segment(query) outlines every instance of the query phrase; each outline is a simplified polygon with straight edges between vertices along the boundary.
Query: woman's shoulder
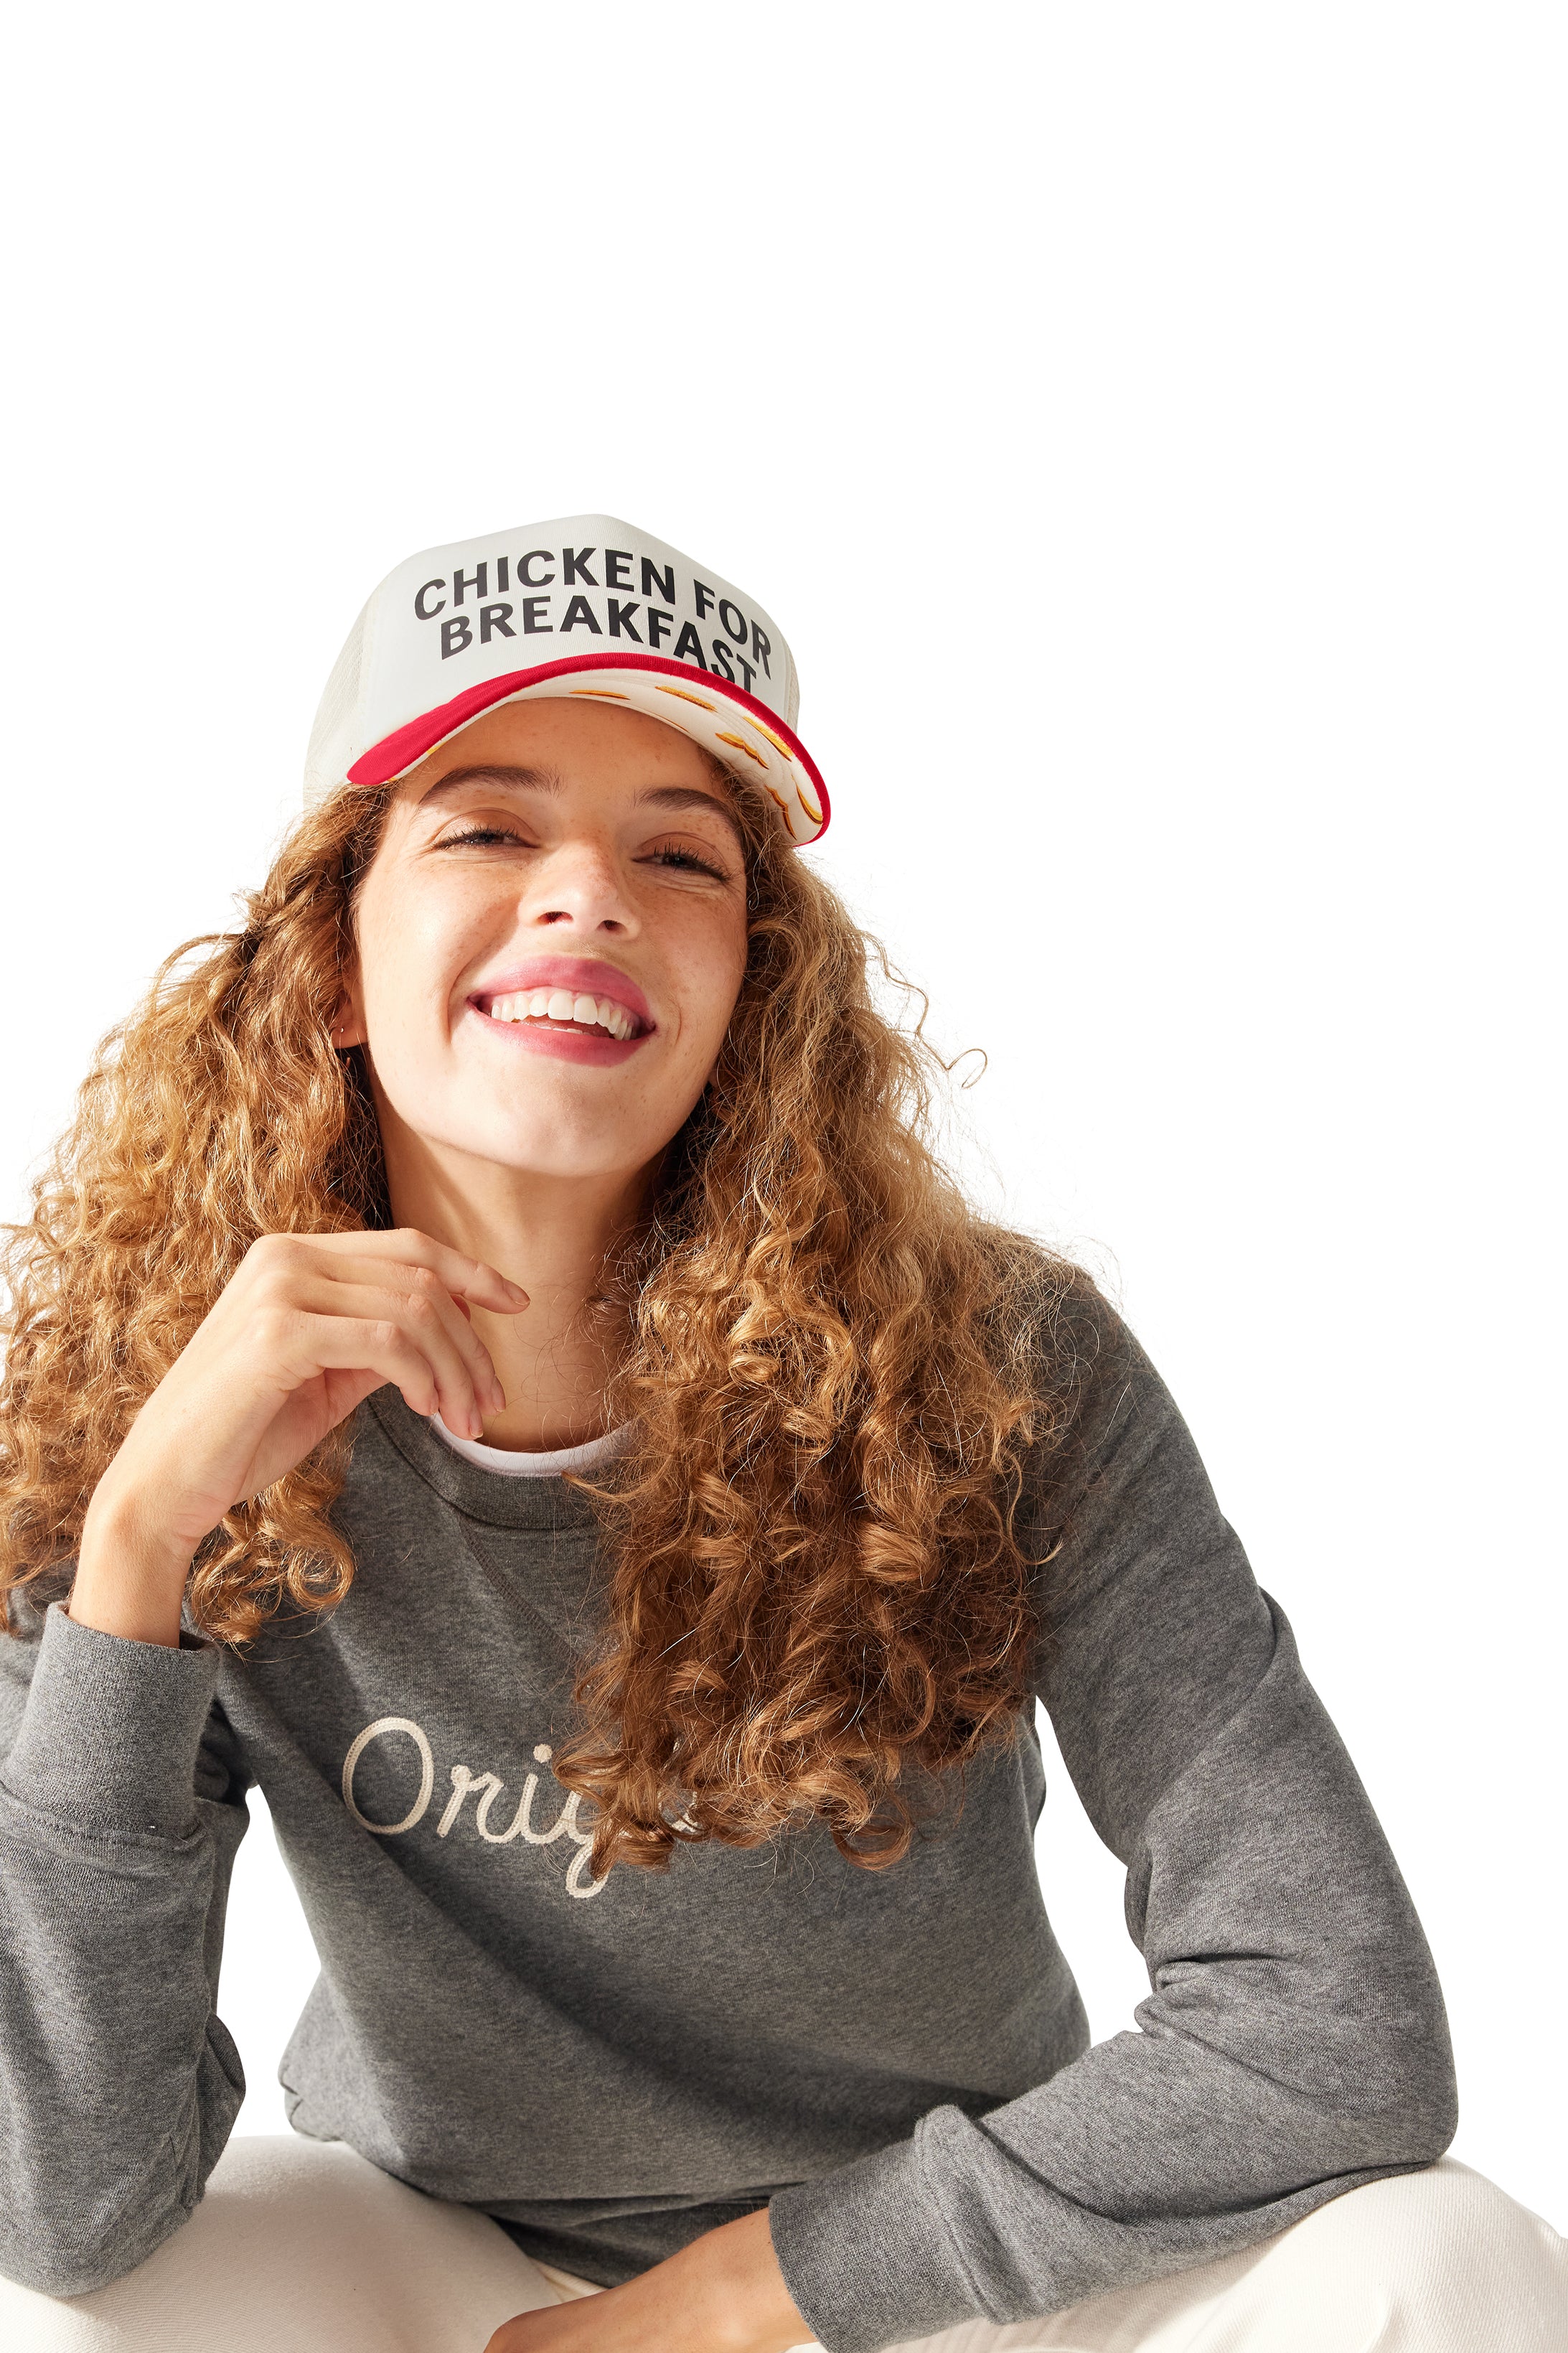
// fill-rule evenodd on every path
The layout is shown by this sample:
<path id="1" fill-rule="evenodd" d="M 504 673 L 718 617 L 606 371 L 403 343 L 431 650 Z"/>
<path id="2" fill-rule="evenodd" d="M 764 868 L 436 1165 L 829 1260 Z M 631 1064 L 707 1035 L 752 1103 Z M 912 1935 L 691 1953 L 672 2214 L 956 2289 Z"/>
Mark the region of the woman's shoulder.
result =
<path id="1" fill-rule="evenodd" d="M 1082 1264 L 1027 1233 L 991 1227 L 985 1243 L 997 1262 L 999 1311 L 994 1337 L 999 1359 L 1030 1394 L 1029 1455 L 1035 1477 L 1059 1482 L 1091 1442 L 1103 1437 L 1131 1382 L 1153 1372 L 1107 1288 Z"/>
<path id="2" fill-rule="evenodd" d="M 1084 1267 L 1028 1237 L 1018 1236 L 1033 1302 L 1026 1356 L 1034 1379 L 1033 1423 L 1022 1465 L 1020 1508 L 1032 1536 L 1030 1553 L 1060 1561 L 1068 1541 L 1092 1525 L 1102 1532 L 1119 1517 L 1118 1499 L 1146 1484 L 1152 1461 L 1179 1457 L 1184 1477 L 1205 1477 L 1181 1414 L 1154 1364 L 1107 1287 Z"/>

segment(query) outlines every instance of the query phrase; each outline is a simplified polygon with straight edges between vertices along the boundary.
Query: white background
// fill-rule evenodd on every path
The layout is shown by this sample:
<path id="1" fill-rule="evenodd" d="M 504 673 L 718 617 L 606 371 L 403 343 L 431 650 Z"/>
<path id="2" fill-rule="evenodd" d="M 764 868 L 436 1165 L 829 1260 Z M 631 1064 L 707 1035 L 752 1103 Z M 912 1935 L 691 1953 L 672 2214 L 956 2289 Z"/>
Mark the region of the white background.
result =
<path id="1" fill-rule="evenodd" d="M 289 817 L 315 697 L 363 595 L 392 564 L 429 543 L 584 509 L 623 514 L 752 588 L 790 632 L 804 680 L 802 723 L 837 804 L 820 862 L 932 997 L 938 1039 L 989 1050 L 989 1073 L 962 1099 L 973 1181 L 1009 1215 L 1093 1255 L 1183 1403 L 1227 1507 L 1363 1770 L 1426 1921 L 1450 2000 L 1465 2108 L 1457 2153 L 1568 2224 L 1561 1996 L 1563 1581 L 1553 923 L 1563 764 L 1564 33 L 1552 5 L 1071 6 L 351 6 L 31 10 L 10 33 L 5 906 L 0 1186 L 8 1203 L 62 1119 L 93 1040 L 178 939 L 225 923 Z M 239 1863 L 223 1999 L 253 2083 L 241 2130 L 281 2129 L 273 2069 L 311 1959 L 262 1819 Z M 1042 1845 L 1051 1904 L 1100 2035 L 1123 2023 L 1144 1982 L 1120 1919 L 1120 1877 L 1057 1774 Z"/>

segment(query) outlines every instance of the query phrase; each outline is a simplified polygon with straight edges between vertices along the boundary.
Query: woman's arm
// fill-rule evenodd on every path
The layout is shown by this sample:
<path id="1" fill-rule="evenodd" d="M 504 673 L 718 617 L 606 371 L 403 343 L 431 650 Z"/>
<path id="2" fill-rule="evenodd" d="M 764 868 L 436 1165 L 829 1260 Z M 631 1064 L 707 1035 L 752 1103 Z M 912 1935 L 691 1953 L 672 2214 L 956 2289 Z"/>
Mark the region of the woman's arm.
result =
<path id="1" fill-rule="evenodd" d="M 925 2116 L 912 2139 L 773 2198 L 773 2241 L 795 2302 L 830 2353 L 862 2353 L 980 2315 L 1010 2323 L 1253 2244 L 1360 2181 L 1435 2161 L 1456 2128 L 1454 2080 L 1445 2013 L 1430 1955 L 1401 1877 L 1352 1763 L 1303 1672 L 1284 1615 L 1258 1590 L 1239 1544 L 1221 1515 L 1188 1432 L 1147 1359 L 1121 1335 L 1112 1377 L 1100 1387 L 1096 1467 L 1055 1572 L 1059 1608 L 1040 1684 L 1071 1774 L 1100 1834 L 1127 1865 L 1126 1918 L 1147 1959 L 1152 1989 L 1132 2031 L 1115 2035 L 1037 2089 L 977 2118 L 947 2105 Z"/>
<path id="2" fill-rule="evenodd" d="M 217 1651 L 128 1641 L 76 1622 L 58 1605 L 39 1614 L 19 1595 L 11 1600 L 16 1636 L 0 1638 L 0 2274 L 49 2295 L 77 2295 L 106 2284 L 136 2265 L 192 2211 L 245 2096 L 239 2054 L 215 2010 L 229 1870 L 247 1825 L 245 1770 L 226 1722 L 213 1705 Z"/>
<path id="3" fill-rule="evenodd" d="M 415 1410 L 443 1410 L 451 1428 L 478 1430 L 482 1405 L 505 1401 L 463 1302 L 517 1314 L 527 1296 L 498 1273 L 416 1232 L 266 1237 L 257 1244 L 134 1420 L 90 1500 L 68 1606 L 37 1614 L 17 1596 L 26 1638 L 0 1638 L 0 2274 L 57 2295 L 85 2291 L 132 2269 L 190 2213 L 225 2143 L 245 2091 L 238 2055 L 215 2010 L 227 1877 L 246 1823 L 244 1771 L 215 1702 L 218 1651 L 181 1635 L 189 1565 L 203 1538 L 234 1504 L 274 1482 L 384 1381 L 396 1381 Z"/>

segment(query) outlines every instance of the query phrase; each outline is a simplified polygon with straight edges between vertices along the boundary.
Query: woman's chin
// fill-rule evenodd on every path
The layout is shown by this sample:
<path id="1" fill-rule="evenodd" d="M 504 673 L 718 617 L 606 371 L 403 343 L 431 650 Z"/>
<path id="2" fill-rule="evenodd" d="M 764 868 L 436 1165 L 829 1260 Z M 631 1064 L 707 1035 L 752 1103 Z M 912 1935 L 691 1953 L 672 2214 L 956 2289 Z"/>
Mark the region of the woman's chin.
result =
<path id="1" fill-rule="evenodd" d="M 616 1120 L 594 1118 L 594 1105 L 572 1101 L 573 1090 L 539 1088 L 538 1098 L 510 1115 L 493 1098 L 478 1103 L 472 1097 L 427 1108 L 415 1120 L 402 1113 L 398 1124 L 422 1149 L 418 1157 L 448 1164 L 450 1178 L 460 1188 L 474 1182 L 479 1166 L 526 1178 L 600 1186 L 607 1180 L 629 1183 L 658 1155 L 661 1143 L 646 1135 L 640 1120 L 630 1135 Z M 395 1152 L 391 1156 L 401 1164 L 404 1155 Z"/>

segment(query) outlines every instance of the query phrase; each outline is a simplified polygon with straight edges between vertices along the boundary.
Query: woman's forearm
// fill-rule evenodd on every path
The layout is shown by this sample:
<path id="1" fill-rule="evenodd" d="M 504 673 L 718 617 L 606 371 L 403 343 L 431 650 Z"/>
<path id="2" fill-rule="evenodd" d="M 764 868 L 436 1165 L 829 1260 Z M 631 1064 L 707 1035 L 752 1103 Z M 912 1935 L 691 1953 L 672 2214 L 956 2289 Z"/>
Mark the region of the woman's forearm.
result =
<path id="1" fill-rule="evenodd" d="M 10 2118 L 0 2142 L 0 2274 L 51 2295 L 74 2295 L 106 2284 L 142 2261 L 191 2211 L 245 2094 L 237 2052 L 215 2013 L 215 1910 L 221 1916 L 232 1859 L 247 1823 L 243 1776 L 231 1764 L 226 1799 L 196 1799 L 194 1785 L 216 1674 L 214 1651 L 118 1640 L 49 1609 L 40 1641 L 22 1633 L 0 1645 L 0 1677 L 27 1685 L 16 1736 L 0 1767 L 0 2067 Z M 209 1788 L 223 1783 L 215 1751 L 203 1778 Z"/>

